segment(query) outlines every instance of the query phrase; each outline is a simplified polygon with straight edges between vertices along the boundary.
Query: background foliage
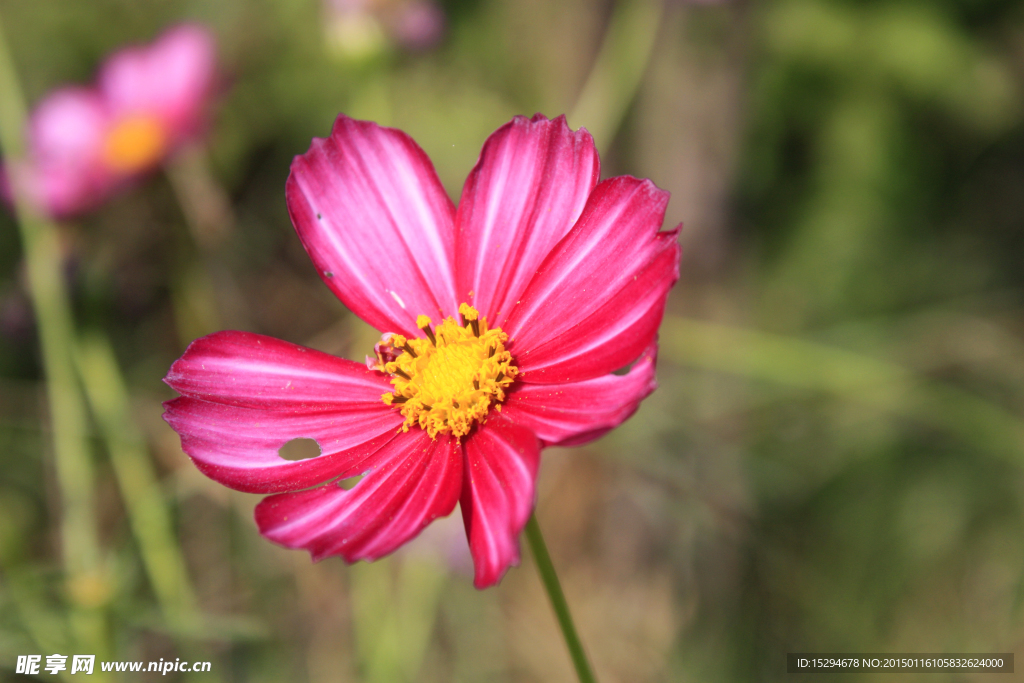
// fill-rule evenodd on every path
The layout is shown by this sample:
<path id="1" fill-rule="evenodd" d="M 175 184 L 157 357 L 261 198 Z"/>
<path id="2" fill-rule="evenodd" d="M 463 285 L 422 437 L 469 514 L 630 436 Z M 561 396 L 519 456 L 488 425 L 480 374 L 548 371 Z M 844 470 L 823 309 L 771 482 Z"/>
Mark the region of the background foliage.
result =
<path id="1" fill-rule="evenodd" d="M 105 54 L 187 18 L 217 32 L 224 83 L 207 140 L 88 217 L 59 225 L 77 330 L 107 335 L 125 379 L 129 414 L 120 423 L 96 412 L 91 423 L 99 561 L 85 583 L 66 582 L 59 539 L 60 495 L 53 468 L 38 346 L 16 225 L 8 213 L 0 219 L 0 677 L 12 677 L 16 654 L 94 651 L 106 659 L 210 659 L 214 670 L 201 681 L 572 681 L 571 667 L 533 567 L 527 562 L 486 593 L 472 588 L 457 514 L 392 559 L 352 567 L 277 548 L 259 537 L 250 515 L 258 497 L 228 491 L 197 474 L 159 414 L 172 392 L 159 381 L 192 338 L 223 328 L 252 330 L 360 360 L 374 338 L 319 282 L 290 225 L 282 195 L 290 159 L 327 132 L 338 111 L 405 129 L 425 148 L 454 199 L 488 134 L 515 114 L 568 114 L 570 125 L 590 128 L 603 154 L 603 174 L 648 177 L 673 193 L 666 225 L 685 222 L 683 276 L 672 296 L 661 337 L 660 388 L 626 426 L 592 446 L 545 452 L 537 513 L 601 681 L 781 681 L 787 651 L 1008 652 L 1024 638 L 1024 319 L 1024 4 L 1010 0 L 776 0 L 764 2 L 449 0 L 441 42 L 414 50 L 392 34 L 339 33 L 315 0 L 2 0 L 0 15 L 29 102 L 68 82 L 88 82 Z M 170 513 L 172 536 L 133 514 L 120 477 L 134 464 L 140 491 L 151 468 L 160 488 L 142 504 Z M 98 344 L 83 365 L 95 369 L 113 361 Z M 378 18 L 401 7 L 377 2 Z"/>

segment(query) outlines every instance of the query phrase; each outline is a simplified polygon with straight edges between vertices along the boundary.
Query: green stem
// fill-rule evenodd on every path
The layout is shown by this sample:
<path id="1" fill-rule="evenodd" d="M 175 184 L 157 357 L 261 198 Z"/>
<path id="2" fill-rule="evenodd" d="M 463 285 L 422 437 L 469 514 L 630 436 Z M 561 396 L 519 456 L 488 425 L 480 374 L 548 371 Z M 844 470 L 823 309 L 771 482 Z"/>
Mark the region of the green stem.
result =
<path id="1" fill-rule="evenodd" d="M 664 318 L 660 333 L 660 341 L 664 358 L 679 365 L 718 371 L 804 390 L 827 393 L 944 430 L 1016 467 L 1024 466 L 1024 421 L 999 405 L 951 385 L 914 372 L 907 368 L 859 353 L 805 339 L 668 315 Z"/>
<path id="2" fill-rule="evenodd" d="M 214 253 L 232 233 L 235 221 L 228 195 L 212 176 L 205 150 L 195 143 L 178 151 L 164 166 L 166 175 L 185 218 L 193 239 L 203 253 Z"/>
<path id="3" fill-rule="evenodd" d="M 24 102 L 0 21 L 0 141 L 10 175 L 17 221 L 24 251 L 31 300 L 38 326 L 52 429 L 56 471 L 62 506 L 61 529 L 63 560 L 71 596 L 78 604 L 90 609 L 104 602 L 106 589 L 100 570 L 100 560 L 94 512 L 92 464 L 85 437 L 87 421 L 84 403 L 75 378 L 72 357 L 73 321 L 61 271 L 61 254 L 56 227 L 32 205 L 19 186 L 16 170 L 23 164 L 24 152 L 23 134 L 26 118 Z M 85 624 L 95 620 L 78 615 L 77 622 Z"/>
<path id="4" fill-rule="evenodd" d="M 525 526 L 525 534 L 539 571 L 541 578 L 554 610 L 576 670 L 580 683 L 595 683 L 595 679 L 573 622 L 566 599 L 562 591 L 558 577 L 552 562 L 534 512 Z"/>
<path id="5" fill-rule="evenodd" d="M 195 339 L 227 327 L 244 328 L 247 323 L 237 313 L 245 308 L 241 303 L 243 296 L 218 256 L 234 229 L 236 222 L 228 195 L 212 175 L 206 151 L 196 142 L 180 150 L 164 164 L 165 175 L 178 203 L 191 240 L 180 245 L 181 252 L 172 284 L 172 299 L 179 339 L 183 347 Z"/>
<path id="6" fill-rule="evenodd" d="M 173 628 L 199 628 L 195 598 L 190 585 L 184 560 L 176 542 L 171 518 L 143 437 L 131 413 L 129 395 L 109 342 L 104 336 L 95 333 L 81 338 L 76 349 L 75 361 L 91 407 L 107 446 L 116 479 L 124 501 L 130 525 L 139 547 L 141 557 L 166 623 Z"/>
<path id="7" fill-rule="evenodd" d="M 391 559 L 385 564 L 375 563 L 371 565 L 361 564 L 350 569 L 352 613 L 354 624 L 356 648 L 362 671 L 362 680 L 368 683 L 388 683 L 394 681 L 412 681 L 417 679 L 436 619 L 437 609 L 446 580 L 446 573 L 439 563 L 407 553 Z"/>
<path id="8" fill-rule="evenodd" d="M 568 117 L 572 126 L 584 126 L 591 134 L 602 153 L 607 152 L 640 86 L 652 53 L 665 3 L 661 0 L 619 0 L 616 5 L 598 55 L 575 106 Z"/>

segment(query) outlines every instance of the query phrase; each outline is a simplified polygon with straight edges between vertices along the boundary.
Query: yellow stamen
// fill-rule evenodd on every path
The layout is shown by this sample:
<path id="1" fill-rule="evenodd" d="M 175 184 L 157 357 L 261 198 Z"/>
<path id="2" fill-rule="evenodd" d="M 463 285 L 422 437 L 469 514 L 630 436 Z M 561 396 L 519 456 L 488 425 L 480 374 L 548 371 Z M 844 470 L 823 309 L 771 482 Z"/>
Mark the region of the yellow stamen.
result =
<path id="1" fill-rule="evenodd" d="M 434 439 L 439 434 L 450 433 L 456 437 L 466 436 L 475 422 L 484 420 L 493 404 L 497 410 L 519 371 L 504 345 L 509 337 L 500 328 L 488 329 L 486 318 L 480 318 L 477 310 L 463 303 L 458 311 L 469 326 L 459 325 L 452 316 L 444 320 L 431 332 L 429 317 L 421 315 L 417 319 L 417 326 L 429 335 L 429 339 L 408 339 L 400 335 L 394 335 L 388 340 L 395 350 L 404 349 L 398 357 L 382 366 L 383 371 L 391 375 L 394 392 L 382 394 L 383 402 L 399 409 L 405 418 L 404 431 L 415 425 L 423 429 Z"/>
<path id="2" fill-rule="evenodd" d="M 431 327 L 431 319 L 425 315 L 419 315 L 417 318 L 417 327 L 426 334 L 432 345 L 436 345 L 437 344 L 435 335 Z"/>
<path id="3" fill-rule="evenodd" d="M 163 123 L 155 117 L 148 115 L 133 115 L 123 119 L 116 124 L 107 136 L 104 146 L 104 158 L 107 164 L 117 171 L 128 173 L 140 171 L 154 164 L 164 154 L 168 142 L 166 129 Z"/>
<path id="4" fill-rule="evenodd" d="M 459 308 L 459 312 L 464 321 L 464 325 L 468 325 L 472 327 L 475 336 L 480 338 L 480 330 L 477 310 L 465 303 L 461 303 Z"/>

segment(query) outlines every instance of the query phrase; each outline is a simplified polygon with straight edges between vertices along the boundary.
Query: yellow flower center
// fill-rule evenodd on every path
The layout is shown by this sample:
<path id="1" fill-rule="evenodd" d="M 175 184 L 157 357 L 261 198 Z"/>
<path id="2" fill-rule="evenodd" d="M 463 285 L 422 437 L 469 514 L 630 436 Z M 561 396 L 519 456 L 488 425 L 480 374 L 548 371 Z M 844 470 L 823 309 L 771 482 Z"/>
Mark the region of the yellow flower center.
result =
<path id="1" fill-rule="evenodd" d="M 107 164 L 117 171 L 128 173 L 140 171 L 154 164 L 165 153 L 167 142 L 167 131 L 160 120 L 151 115 L 132 115 L 119 120 L 107 136 L 104 147 L 104 158 Z"/>
<path id="2" fill-rule="evenodd" d="M 424 315 L 417 317 L 417 325 L 425 334 L 427 338 L 408 339 L 401 335 L 387 335 L 376 348 L 377 355 L 376 368 L 391 375 L 394 391 L 381 395 L 384 402 L 399 409 L 405 418 L 403 432 L 416 424 L 434 438 L 439 434 L 451 433 L 456 437 L 466 436 L 476 421 L 483 421 L 493 404 L 498 411 L 507 389 L 519 372 L 504 344 L 509 337 L 500 328 L 488 329 L 486 318 L 480 318 L 476 309 L 464 303 L 458 308 L 464 323 L 460 325 L 450 316 L 432 331 L 430 318 Z"/>

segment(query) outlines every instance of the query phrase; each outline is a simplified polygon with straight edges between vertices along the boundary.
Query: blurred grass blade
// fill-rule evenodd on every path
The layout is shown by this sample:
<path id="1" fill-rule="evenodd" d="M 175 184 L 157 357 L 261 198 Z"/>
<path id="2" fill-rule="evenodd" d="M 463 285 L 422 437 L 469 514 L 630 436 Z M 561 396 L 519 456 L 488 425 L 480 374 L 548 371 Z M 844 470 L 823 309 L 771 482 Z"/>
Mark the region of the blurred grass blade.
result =
<path id="1" fill-rule="evenodd" d="M 195 243 L 205 252 L 215 251 L 233 233 L 235 222 L 229 197 L 212 175 L 205 150 L 200 145 L 190 145 L 177 152 L 165 165 L 165 172 L 183 213 Z"/>
<path id="2" fill-rule="evenodd" d="M 219 308 L 214 296 L 214 283 L 205 265 L 200 259 L 183 262 L 173 277 L 171 283 L 171 295 L 175 321 L 179 343 L 183 349 L 194 340 L 217 331 L 221 329 Z"/>
<path id="3" fill-rule="evenodd" d="M 664 4 L 663 0 L 619 0 L 616 4 L 600 50 L 578 100 L 569 117 L 569 123 L 575 127 L 584 126 L 590 132 L 602 154 L 607 152 L 638 90 L 654 47 Z"/>
<path id="4" fill-rule="evenodd" d="M 975 395 L 917 374 L 903 367 L 849 351 L 807 340 L 666 315 L 660 337 L 664 358 L 682 366 L 697 367 L 814 391 L 825 392 L 950 432 L 974 447 L 1019 467 L 1024 466 L 1024 421 L 1001 407 Z"/>
<path id="5" fill-rule="evenodd" d="M 83 337 L 76 348 L 75 361 L 91 407 L 106 443 L 117 482 L 126 507 L 131 528 L 139 547 L 146 571 L 166 622 L 173 628 L 180 628 L 184 625 L 195 626 L 198 618 L 184 560 L 176 541 L 169 512 L 143 438 L 130 411 L 130 398 L 108 340 L 104 337 L 94 334 Z"/>
<path id="6" fill-rule="evenodd" d="M 404 652 L 401 658 L 401 667 L 405 680 L 416 681 L 432 636 L 442 593 L 446 582 L 447 574 L 444 567 L 434 560 L 409 557 L 403 557 L 398 570 L 397 603 L 399 610 L 397 616 L 397 641 Z"/>
<path id="7" fill-rule="evenodd" d="M 92 647 L 97 654 L 105 651 L 105 629 L 96 612 L 109 596 L 109 586 L 100 564 L 94 507 L 94 486 L 92 465 L 86 441 L 86 413 L 80 390 L 76 384 L 71 355 L 73 320 L 62 277 L 60 248 L 55 226 L 36 211 L 21 191 L 12 173 L 11 187 L 24 252 L 32 305 L 37 323 L 47 384 L 47 394 L 52 427 L 57 479 L 61 501 L 61 533 L 63 557 L 69 595 L 79 609 L 69 616 L 82 646 Z M 24 101 L 0 20 L 0 142 L 8 168 L 15 168 L 24 161 L 25 150 L 22 136 L 27 124 Z"/>
<path id="8" fill-rule="evenodd" d="M 386 683 L 416 680 L 432 634 L 440 598 L 447 574 L 437 563 L 401 554 L 385 563 L 359 564 L 351 567 L 353 608 L 356 641 L 364 678 L 369 683 Z"/>
<path id="9" fill-rule="evenodd" d="M 244 308 L 243 297 L 230 273 L 216 257 L 235 229 L 236 221 L 228 194 L 212 175 L 206 150 L 200 144 L 192 144 L 180 150 L 164 164 L 164 170 L 187 226 L 191 244 L 181 245 L 183 252 L 171 282 L 171 294 L 179 341 L 183 349 L 193 340 L 227 327 L 245 327 L 246 321 L 228 313 Z"/>
<path id="10" fill-rule="evenodd" d="M 42 651 L 55 652 L 65 651 L 71 645 L 66 622 L 45 599 L 47 587 L 37 571 L 21 569 L 16 571 L 4 566 L 3 579 L 3 599 L 17 616 L 24 631 L 33 644 Z"/>

